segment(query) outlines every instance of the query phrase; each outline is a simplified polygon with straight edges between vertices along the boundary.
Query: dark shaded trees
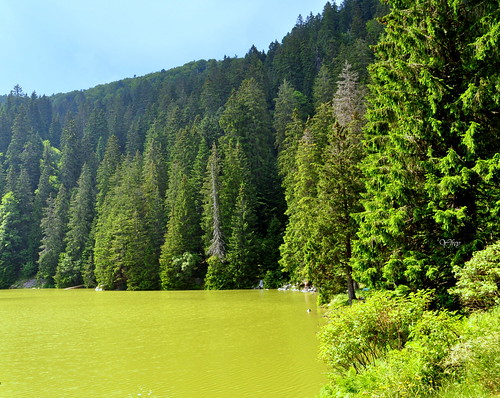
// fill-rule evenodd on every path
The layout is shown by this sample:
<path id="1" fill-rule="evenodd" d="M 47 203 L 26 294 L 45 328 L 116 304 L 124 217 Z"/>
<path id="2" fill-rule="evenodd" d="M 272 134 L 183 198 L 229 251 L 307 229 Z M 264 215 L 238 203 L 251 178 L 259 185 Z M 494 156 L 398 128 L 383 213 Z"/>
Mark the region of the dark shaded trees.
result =
<path id="1" fill-rule="evenodd" d="M 90 249 L 89 251 L 90 239 L 90 234 L 94 217 L 95 195 L 95 180 L 90 166 L 86 163 L 83 168 L 70 202 L 67 227 L 68 229 L 65 239 L 65 251 L 61 254 L 54 278 L 57 287 L 65 287 L 83 284 L 84 279 L 91 280 L 93 279 L 91 275 L 84 275 L 92 270 L 85 269 L 86 264 L 88 268 Z"/>

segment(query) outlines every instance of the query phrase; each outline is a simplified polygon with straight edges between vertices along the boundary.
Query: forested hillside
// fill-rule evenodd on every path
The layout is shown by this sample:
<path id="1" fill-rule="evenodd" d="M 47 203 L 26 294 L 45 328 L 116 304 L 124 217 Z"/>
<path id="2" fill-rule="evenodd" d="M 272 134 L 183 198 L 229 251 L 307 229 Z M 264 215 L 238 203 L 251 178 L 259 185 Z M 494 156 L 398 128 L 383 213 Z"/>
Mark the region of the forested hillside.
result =
<path id="1" fill-rule="evenodd" d="M 386 10 L 374 0 L 347 1 L 341 8 L 327 2 L 322 15 L 299 17 L 294 29 L 280 42 L 272 42 L 267 52 L 261 52 L 252 46 L 245 57 L 193 62 L 178 68 L 51 97 L 27 96 L 18 85 L 4 100 L 0 112 L 1 193 L 0 287 L 8 287 L 18 279 L 36 277 L 44 286 L 102 285 L 107 289 L 243 288 L 257 284 L 263 277 L 270 285 L 289 278 L 279 270 L 279 248 L 286 223 L 286 207 L 277 164 L 286 126 L 293 114 L 303 122 L 313 113 L 316 105 L 331 99 L 341 67 L 348 60 L 366 81 L 366 67 L 374 59 L 368 45 L 375 43 L 382 27 L 373 20 Z"/>
<path id="2" fill-rule="evenodd" d="M 347 290 L 353 301 L 357 281 L 376 286 L 438 289 L 446 302 L 448 288 L 456 283 L 453 269 L 472 257 L 472 253 L 499 239 L 499 61 L 495 11 L 487 2 L 472 13 L 465 5 L 442 5 L 431 11 L 417 5 L 407 10 L 399 6 L 385 19 L 390 7 L 374 0 L 346 0 L 340 7 L 327 2 L 321 15 L 300 17 L 290 33 L 263 53 L 252 46 L 244 57 L 196 61 L 177 68 L 51 97 L 27 96 L 18 85 L 0 104 L 0 191 L 0 288 L 10 287 L 17 279 L 36 277 L 42 286 L 102 285 L 106 289 L 221 289 L 253 287 L 262 279 L 269 288 L 288 281 L 314 283 L 325 300 L 333 293 Z"/>

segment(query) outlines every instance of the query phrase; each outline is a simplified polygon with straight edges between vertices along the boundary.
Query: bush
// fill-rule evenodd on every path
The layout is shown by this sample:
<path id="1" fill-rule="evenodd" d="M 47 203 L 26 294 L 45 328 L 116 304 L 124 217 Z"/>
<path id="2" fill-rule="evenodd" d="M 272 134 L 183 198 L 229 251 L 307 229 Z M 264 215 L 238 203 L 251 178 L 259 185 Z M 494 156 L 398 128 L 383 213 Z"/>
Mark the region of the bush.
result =
<path id="1" fill-rule="evenodd" d="M 463 268 L 455 268 L 455 275 L 458 281 L 455 288 L 450 289 L 450 292 L 459 296 L 460 300 L 465 307 L 470 310 L 483 310 L 491 308 L 496 305 L 500 305 L 500 241 L 474 254 L 471 260 L 465 263 Z"/>
<path id="2" fill-rule="evenodd" d="M 452 347 L 448 356 L 448 364 L 456 369 L 455 385 L 465 386 L 476 385 L 476 388 L 485 390 L 492 394 L 500 394 L 500 307 L 496 307 L 492 311 L 474 314 L 464 322 L 464 327 L 460 342 Z"/>
<path id="3" fill-rule="evenodd" d="M 340 374 L 347 372 L 352 366 L 357 373 L 363 370 L 389 351 L 395 349 L 401 349 L 405 346 L 411 331 L 411 326 L 420 319 L 431 298 L 429 293 L 422 292 L 415 294 L 410 294 L 407 298 L 394 296 L 391 292 L 376 292 L 364 302 L 358 302 L 349 307 L 330 313 L 330 319 L 328 323 L 322 330 L 320 336 L 320 356 L 333 370 Z"/>
<path id="4" fill-rule="evenodd" d="M 379 356 L 360 369 L 353 367 L 334 370 L 330 377 L 332 382 L 321 391 L 320 397 L 341 397 L 358 398 L 365 397 L 474 398 L 491 398 L 499 396 L 500 390 L 500 326 L 500 306 L 488 312 L 475 313 L 471 317 L 461 319 L 453 313 L 446 311 L 421 311 L 410 310 L 413 297 L 407 298 L 396 304 L 384 303 L 388 298 L 378 293 L 366 301 L 365 309 L 361 311 L 363 304 L 357 304 L 357 311 L 347 308 L 338 310 L 338 317 L 346 321 L 347 314 L 354 317 L 351 327 L 358 324 L 360 320 L 373 322 L 366 315 L 366 307 L 377 307 L 379 311 L 384 309 L 402 319 L 412 319 L 412 322 L 400 321 L 401 326 L 407 325 L 408 335 L 405 347 L 381 350 Z M 371 333 L 362 334 L 354 328 L 351 334 L 358 338 L 358 343 L 361 347 L 368 346 L 366 340 L 374 339 Z M 336 339 L 321 344 L 340 344 Z M 330 354 L 337 352 L 340 347 L 334 347 Z M 394 343 L 389 343 L 388 346 L 395 347 Z M 381 331 L 388 326 L 380 326 Z M 331 328 L 330 324 L 324 327 Z"/>

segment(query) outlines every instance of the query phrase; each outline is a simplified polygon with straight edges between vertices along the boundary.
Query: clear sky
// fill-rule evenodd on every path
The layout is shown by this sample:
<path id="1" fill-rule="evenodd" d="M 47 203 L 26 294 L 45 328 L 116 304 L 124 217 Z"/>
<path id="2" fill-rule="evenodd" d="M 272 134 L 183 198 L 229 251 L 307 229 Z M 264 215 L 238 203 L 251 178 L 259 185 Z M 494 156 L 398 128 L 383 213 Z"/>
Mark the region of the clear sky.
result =
<path id="1" fill-rule="evenodd" d="M 18 83 L 28 95 L 35 91 L 40 95 L 84 89 L 100 84 L 180 66 L 190 61 L 202 59 L 221 59 L 225 56 L 244 56 L 253 43 L 259 50 L 267 51 L 270 43 L 275 40 L 280 41 L 294 26 L 300 13 L 304 18 L 311 13 L 315 15 L 321 12 L 327 0 L 156 0 L 0 0 L 0 95 L 8 93 Z"/>

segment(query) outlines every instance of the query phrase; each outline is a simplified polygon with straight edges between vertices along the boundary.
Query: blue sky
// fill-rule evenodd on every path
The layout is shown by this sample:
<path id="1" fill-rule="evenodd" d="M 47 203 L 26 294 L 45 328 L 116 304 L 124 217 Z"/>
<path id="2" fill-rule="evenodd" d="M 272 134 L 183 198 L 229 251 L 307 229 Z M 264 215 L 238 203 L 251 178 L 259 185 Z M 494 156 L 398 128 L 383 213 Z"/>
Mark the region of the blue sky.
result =
<path id="1" fill-rule="evenodd" d="M 197 59 L 221 59 L 225 56 L 244 56 L 253 43 L 259 50 L 267 50 L 270 43 L 275 40 L 280 41 L 293 27 L 300 13 L 304 18 L 311 12 L 316 15 L 322 11 L 327 0 L 254 0 L 250 1 L 228 0 L 139 0 L 0 0 L 0 95 L 9 93 L 15 84 L 19 84 L 28 95 L 35 91 L 40 95 L 90 88 L 98 84 L 172 68 Z"/>

